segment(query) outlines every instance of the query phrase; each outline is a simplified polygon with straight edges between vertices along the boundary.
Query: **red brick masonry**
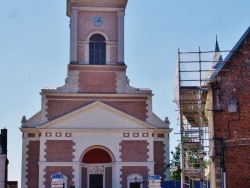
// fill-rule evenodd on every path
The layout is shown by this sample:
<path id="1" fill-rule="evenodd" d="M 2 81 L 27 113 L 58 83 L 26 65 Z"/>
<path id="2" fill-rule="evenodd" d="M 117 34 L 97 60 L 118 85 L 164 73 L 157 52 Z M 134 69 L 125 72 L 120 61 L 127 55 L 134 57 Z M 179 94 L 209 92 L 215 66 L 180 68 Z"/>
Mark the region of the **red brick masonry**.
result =
<path id="1" fill-rule="evenodd" d="M 133 174 L 140 174 L 145 180 L 145 182 L 143 184 L 143 188 L 147 188 L 148 183 L 147 179 L 148 175 L 148 171 L 149 171 L 147 167 L 145 166 L 123 166 L 121 170 L 122 172 L 121 179 L 122 177 L 122 183 L 121 181 L 122 188 L 127 188 L 127 177 Z"/>
<path id="2" fill-rule="evenodd" d="M 123 162 L 146 162 L 149 156 L 148 155 L 148 142 L 145 140 L 122 140 L 120 144 L 121 148 L 120 150 L 121 154 L 121 158 Z"/>
<path id="3" fill-rule="evenodd" d="M 154 159 L 155 163 L 154 168 L 154 173 L 161 176 L 163 180 L 165 178 L 166 178 L 165 174 L 163 173 L 166 171 L 165 168 L 166 164 L 164 160 L 165 159 L 164 155 L 165 151 L 165 145 L 163 141 L 154 141 Z"/>
<path id="4" fill-rule="evenodd" d="M 117 109 L 132 116 L 145 121 L 147 118 L 147 108 L 148 106 L 146 102 L 147 98 L 148 97 L 102 97 L 104 98 L 98 97 L 100 98 L 96 97 L 95 98 L 91 97 L 70 97 L 62 96 L 58 97 L 52 96 L 47 96 L 48 101 L 47 106 L 47 116 L 49 120 L 52 120 L 76 110 L 89 104 L 90 104 L 95 101 L 100 101 Z"/>
<path id="5" fill-rule="evenodd" d="M 74 156 L 73 153 L 75 151 L 72 147 L 76 144 L 71 140 L 47 140 L 45 143 L 46 147 L 45 152 L 46 153 L 45 158 L 47 162 L 68 162 L 73 161 Z"/>
<path id="6" fill-rule="evenodd" d="M 28 161 L 27 168 L 27 176 L 28 182 L 26 182 L 27 188 L 38 188 L 39 176 L 39 168 L 38 161 L 39 163 L 40 145 L 40 141 L 29 141 L 29 145 L 27 146 L 28 150 L 27 155 L 28 156 L 26 160 Z"/>

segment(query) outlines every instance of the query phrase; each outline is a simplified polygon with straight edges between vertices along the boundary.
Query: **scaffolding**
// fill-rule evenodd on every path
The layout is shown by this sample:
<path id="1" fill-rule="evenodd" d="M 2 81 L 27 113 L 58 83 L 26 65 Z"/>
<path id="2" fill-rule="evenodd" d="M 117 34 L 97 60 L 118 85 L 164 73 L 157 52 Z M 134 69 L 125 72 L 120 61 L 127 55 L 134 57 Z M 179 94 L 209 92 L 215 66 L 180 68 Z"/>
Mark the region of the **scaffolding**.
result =
<path id="1" fill-rule="evenodd" d="M 212 80 L 213 74 L 219 71 L 218 66 L 223 63 L 221 52 L 218 47 L 217 40 L 215 51 L 201 51 L 201 50 L 190 52 L 181 52 L 178 48 L 178 55 L 175 84 L 175 101 L 178 107 L 179 115 L 179 123 L 181 139 L 180 147 L 181 151 L 182 186 L 185 187 L 184 185 L 186 177 L 193 180 L 197 180 L 201 182 L 201 188 L 205 187 L 203 182 L 205 181 L 205 168 L 204 162 L 208 161 L 209 143 L 208 120 L 205 113 L 206 109 L 205 109 L 209 84 Z"/>

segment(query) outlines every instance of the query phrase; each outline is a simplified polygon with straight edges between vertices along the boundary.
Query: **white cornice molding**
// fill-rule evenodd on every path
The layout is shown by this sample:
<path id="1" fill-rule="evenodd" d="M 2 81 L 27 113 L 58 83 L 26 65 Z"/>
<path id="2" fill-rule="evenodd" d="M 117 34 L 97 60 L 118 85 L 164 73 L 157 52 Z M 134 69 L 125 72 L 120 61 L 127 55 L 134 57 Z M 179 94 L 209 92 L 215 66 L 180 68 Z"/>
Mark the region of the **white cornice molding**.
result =
<path id="1" fill-rule="evenodd" d="M 151 165 L 156 163 L 153 161 L 139 162 L 125 162 L 117 161 L 113 163 L 117 164 L 115 165 L 128 166 L 144 166 L 147 165 L 145 166 Z"/>
<path id="2" fill-rule="evenodd" d="M 136 132 L 137 133 L 155 133 L 155 129 L 70 129 L 72 128 L 66 129 L 48 129 L 50 128 L 46 129 L 42 128 L 42 129 L 38 127 L 37 130 L 42 133 L 43 132 L 63 132 L 80 133 L 132 133 Z M 161 133 L 163 133 L 162 131 Z"/>
<path id="3" fill-rule="evenodd" d="M 26 133 L 39 133 L 39 131 L 36 127 L 32 128 L 29 128 L 21 127 L 19 128 L 21 132 Z"/>
<path id="4" fill-rule="evenodd" d="M 80 133 L 117 133 L 132 133 L 136 132 L 143 133 L 165 133 L 169 134 L 173 129 L 169 128 L 163 129 L 70 129 L 72 128 L 66 129 L 46 129 L 38 127 L 34 128 L 20 128 L 21 132 L 26 133 L 37 133 L 52 132 L 70 132 L 75 133 L 73 132 Z M 164 137 L 163 139 L 165 139 Z"/>
<path id="5" fill-rule="evenodd" d="M 49 162 L 41 161 L 37 163 L 40 165 L 38 166 L 69 166 L 80 165 L 81 163 L 77 161 L 78 162 Z"/>
<path id="6" fill-rule="evenodd" d="M 120 97 L 126 97 L 124 98 L 131 97 L 146 97 L 151 96 L 154 94 L 148 93 L 134 93 L 116 94 L 118 93 L 111 94 L 105 93 L 107 94 L 103 93 L 92 93 L 94 94 L 88 93 L 43 93 L 44 95 L 49 96 L 64 96 L 69 97 L 67 96 L 76 97 L 116 97 L 116 99 L 115 100 Z M 112 100 L 114 100 L 113 98 Z"/>
<path id="7" fill-rule="evenodd" d="M 104 36 L 105 37 L 105 41 L 110 41 L 109 36 L 107 35 L 105 31 L 99 29 L 95 29 L 97 30 L 92 31 L 87 34 L 86 41 L 90 41 L 91 36 L 95 34 L 100 34 Z"/>

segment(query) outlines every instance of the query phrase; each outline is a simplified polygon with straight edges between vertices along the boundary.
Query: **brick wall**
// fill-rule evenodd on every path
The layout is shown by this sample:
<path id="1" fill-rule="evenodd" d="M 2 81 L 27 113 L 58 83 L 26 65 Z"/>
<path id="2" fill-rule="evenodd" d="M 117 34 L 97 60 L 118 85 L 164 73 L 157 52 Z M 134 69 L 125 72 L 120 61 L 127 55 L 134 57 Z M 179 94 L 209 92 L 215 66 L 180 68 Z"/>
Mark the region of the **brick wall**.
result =
<path id="1" fill-rule="evenodd" d="M 90 103 L 90 101 L 78 100 L 48 100 L 47 107 L 47 118 L 50 120 L 52 120 L 64 115 L 80 108 Z"/>
<path id="2" fill-rule="evenodd" d="M 73 153 L 76 150 L 72 149 L 75 144 L 72 140 L 47 140 L 45 143 L 46 147 L 45 152 L 46 153 L 45 158 L 47 162 L 66 162 L 73 161 L 74 156 Z"/>
<path id="3" fill-rule="evenodd" d="M 87 182 L 88 178 L 87 175 L 88 177 L 87 168 L 83 167 L 82 167 L 82 188 L 87 188 Z"/>
<path id="4" fill-rule="evenodd" d="M 146 121 L 147 117 L 147 105 L 146 101 L 105 101 L 105 103 L 119 110 L 137 118 L 142 120 Z"/>
<path id="5" fill-rule="evenodd" d="M 163 141 L 154 141 L 154 162 L 155 160 L 154 169 L 154 173 L 161 176 L 163 180 L 165 178 L 166 178 L 165 174 L 163 173 L 166 171 L 165 168 L 166 165 L 164 159 L 165 161 L 164 153 L 165 155 L 165 145 Z"/>
<path id="6" fill-rule="evenodd" d="M 222 71 L 217 75 L 221 77 L 222 81 L 219 83 L 220 89 L 220 101 L 221 111 L 214 111 L 214 131 L 215 137 L 220 138 L 227 138 L 230 134 L 230 138 L 226 139 L 225 156 L 225 162 L 227 178 L 227 187 L 233 188 L 244 187 L 249 187 L 250 183 L 250 179 L 249 177 L 250 171 L 249 154 L 246 152 L 250 150 L 250 146 L 240 146 L 243 145 L 250 145 L 250 121 L 249 117 L 250 107 L 250 53 L 249 49 L 250 47 L 250 36 L 247 36 L 237 51 L 231 56 L 230 61 L 226 63 L 223 69 L 226 70 L 231 70 L 229 71 Z M 238 100 L 240 109 L 235 113 L 228 113 L 227 109 L 228 100 L 234 98 Z M 216 150 L 216 154 L 218 159 L 220 158 L 221 150 L 221 145 L 219 141 L 215 141 Z M 215 102 L 215 95 L 215 91 L 213 97 Z M 218 166 L 220 165 L 218 161 Z M 219 176 L 216 177 L 219 179 Z M 214 90 L 216 89 L 214 86 Z"/>
<path id="7" fill-rule="evenodd" d="M 105 187 L 108 188 L 112 188 L 112 167 L 106 167 L 105 170 Z"/>
<path id="8" fill-rule="evenodd" d="M 147 188 L 148 183 L 147 179 L 149 170 L 148 169 L 146 166 L 123 166 L 121 170 L 121 177 L 122 181 L 121 182 L 122 188 L 127 188 L 127 177 L 130 175 L 134 174 L 138 174 L 142 176 L 145 180 L 145 182 L 143 184 L 143 188 Z"/>
<path id="9" fill-rule="evenodd" d="M 250 171 L 250 157 L 249 153 L 250 149 L 250 146 L 240 146 L 236 147 L 227 147 L 226 150 L 226 156 L 225 160 L 226 164 L 227 180 L 227 187 L 234 188 L 243 188 L 250 187 L 250 175 L 249 177 Z"/>
<path id="10" fill-rule="evenodd" d="M 119 110 L 132 116 L 145 121 L 148 118 L 147 113 L 148 112 L 147 108 L 148 106 L 146 102 L 147 98 L 148 97 L 102 97 L 68 97 L 57 97 L 47 96 L 48 100 L 47 106 L 47 116 L 49 120 L 52 120 L 78 109 L 91 103 L 98 100 Z"/>
<path id="11" fill-rule="evenodd" d="M 110 47 L 110 62 L 114 64 L 115 63 L 117 63 L 118 59 L 118 47 L 113 45 L 111 46 Z"/>
<path id="12" fill-rule="evenodd" d="M 45 175 L 44 176 L 45 180 L 44 182 L 45 188 L 51 188 L 51 180 L 50 178 L 52 174 L 60 172 L 66 176 L 67 176 L 68 180 L 67 184 L 67 188 L 71 188 L 69 187 L 74 184 L 72 180 L 74 178 L 73 173 L 74 170 L 73 169 L 71 166 L 47 166 L 45 170 L 43 171 L 45 171 Z"/>
<path id="13" fill-rule="evenodd" d="M 120 142 L 121 150 L 120 148 L 121 156 L 121 160 L 124 162 L 146 162 L 149 156 L 148 155 L 148 142 L 145 140 L 124 140 Z"/>
<path id="14" fill-rule="evenodd" d="M 27 157 L 28 164 L 27 165 L 27 183 L 26 181 L 27 188 L 38 188 L 39 176 L 39 168 L 38 161 L 39 163 L 40 145 L 40 141 L 29 141 L 29 145 L 26 147 L 28 148 Z"/>
<path id="15" fill-rule="evenodd" d="M 88 93 L 116 93 L 116 81 L 117 83 L 116 76 L 116 72 L 80 72 L 79 75 L 79 92 Z"/>
<path id="16" fill-rule="evenodd" d="M 117 29 L 118 23 L 118 19 L 117 12 L 96 12 L 84 11 L 86 12 L 80 11 L 78 17 L 78 40 L 81 41 L 85 41 L 88 34 L 92 31 L 97 30 L 101 30 L 105 32 L 109 37 L 110 41 L 117 41 L 118 39 L 118 27 Z M 93 25 L 93 18 L 96 16 L 101 16 L 103 20 L 103 24 L 101 26 L 97 28 L 97 27 Z"/>

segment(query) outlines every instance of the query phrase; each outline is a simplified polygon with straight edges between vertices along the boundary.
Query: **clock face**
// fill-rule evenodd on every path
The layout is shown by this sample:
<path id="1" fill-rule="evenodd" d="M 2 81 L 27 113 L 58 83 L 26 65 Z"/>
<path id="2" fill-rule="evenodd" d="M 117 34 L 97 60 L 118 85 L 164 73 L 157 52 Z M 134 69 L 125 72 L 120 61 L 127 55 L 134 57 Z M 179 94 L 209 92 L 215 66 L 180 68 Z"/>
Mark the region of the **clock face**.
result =
<path id="1" fill-rule="evenodd" d="M 93 18 L 93 24 L 96 26 L 101 26 L 103 23 L 103 19 L 99 16 L 97 16 Z"/>

